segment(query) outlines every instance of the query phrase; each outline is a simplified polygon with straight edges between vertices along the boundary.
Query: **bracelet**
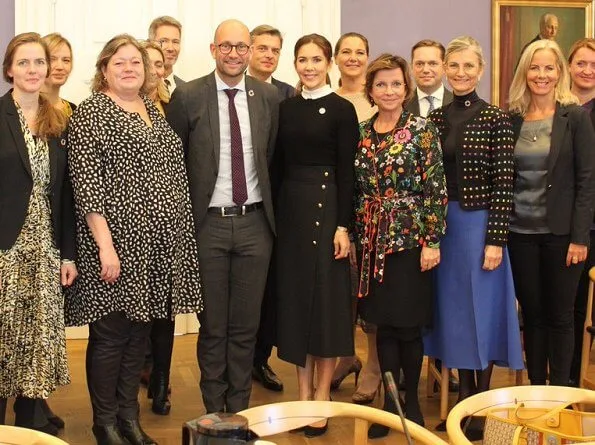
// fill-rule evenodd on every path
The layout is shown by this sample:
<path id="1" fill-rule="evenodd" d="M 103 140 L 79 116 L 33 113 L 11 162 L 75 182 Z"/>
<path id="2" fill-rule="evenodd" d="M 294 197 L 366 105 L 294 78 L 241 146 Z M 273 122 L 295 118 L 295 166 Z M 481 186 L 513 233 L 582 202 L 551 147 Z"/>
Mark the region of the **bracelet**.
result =
<path id="1" fill-rule="evenodd" d="M 346 232 L 347 234 L 348 230 L 346 227 L 342 226 L 337 226 L 336 230 L 342 232 Z"/>
<path id="2" fill-rule="evenodd" d="M 75 264 L 75 261 L 73 260 L 66 259 L 62 259 L 61 262 L 62 265 L 71 264 Z"/>

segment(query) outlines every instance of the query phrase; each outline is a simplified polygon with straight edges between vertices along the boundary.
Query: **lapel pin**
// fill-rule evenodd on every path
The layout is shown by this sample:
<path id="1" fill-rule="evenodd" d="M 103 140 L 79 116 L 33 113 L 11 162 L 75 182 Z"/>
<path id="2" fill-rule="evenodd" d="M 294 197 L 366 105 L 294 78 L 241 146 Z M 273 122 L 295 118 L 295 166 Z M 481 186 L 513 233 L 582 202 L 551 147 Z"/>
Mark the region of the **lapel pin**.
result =
<path id="1" fill-rule="evenodd" d="M 248 91 L 248 95 L 251 97 L 253 97 L 255 93 L 254 92 L 252 89 Z"/>
<path id="2" fill-rule="evenodd" d="M 326 113 L 326 109 L 323 107 L 322 106 L 319 110 L 319 113 L 322 115 Z"/>
<path id="3" fill-rule="evenodd" d="M 60 143 L 61 143 L 62 146 L 65 146 L 66 145 L 66 141 L 65 139 L 61 139 Z"/>

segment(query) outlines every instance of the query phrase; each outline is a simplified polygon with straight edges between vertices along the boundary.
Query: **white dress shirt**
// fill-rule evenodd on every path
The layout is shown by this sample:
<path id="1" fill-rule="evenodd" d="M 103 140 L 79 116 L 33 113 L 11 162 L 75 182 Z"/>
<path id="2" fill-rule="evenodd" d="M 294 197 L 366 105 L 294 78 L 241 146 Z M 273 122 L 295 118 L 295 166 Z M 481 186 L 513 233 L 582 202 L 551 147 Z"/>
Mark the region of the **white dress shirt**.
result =
<path id="1" fill-rule="evenodd" d="M 166 85 L 168 89 L 170 96 L 172 95 L 177 86 L 174 78 L 174 74 L 172 70 L 172 72 L 169 76 L 164 79 Z"/>
<path id="2" fill-rule="evenodd" d="M 215 70 L 219 117 L 220 146 L 219 161 L 219 169 L 214 191 L 210 203 L 210 207 L 220 207 L 235 206 L 232 194 L 231 145 L 231 133 L 229 111 L 229 99 L 224 90 L 234 88 L 239 90 L 234 99 L 240 125 L 244 158 L 244 166 L 247 185 L 248 198 L 245 204 L 249 204 L 262 201 L 262 199 L 254 157 L 253 150 L 249 112 L 245 82 L 245 76 L 237 85 L 230 87 L 221 79 Z"/>
<path id="3" fill-rule="evenodd" d="M 417 94 L 420 113 L 420 117 L 421 116 L 426 118 L 429 113 L 430 102 L 425 98 L 429 95 L 418 88 L 417 89 Z M 439 88 L 431 94 L 434 99 L 434 109 L 441 107 L 443 105 L 444 87 L 441 83 Z"/>

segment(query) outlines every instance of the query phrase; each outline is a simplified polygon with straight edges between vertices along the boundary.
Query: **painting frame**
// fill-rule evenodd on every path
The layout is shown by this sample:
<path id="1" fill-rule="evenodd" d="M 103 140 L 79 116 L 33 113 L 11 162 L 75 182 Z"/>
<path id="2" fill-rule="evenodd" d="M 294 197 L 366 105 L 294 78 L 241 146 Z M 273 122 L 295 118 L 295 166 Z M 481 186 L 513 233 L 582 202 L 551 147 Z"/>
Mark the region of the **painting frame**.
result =
<path id="1" fill-rule="evenodd" d="M 574 38 L 593 37 L 593 6 L 594 0 L 492 0 L 492 14 L 491 99 L 492 103 L 502 108 L 507 109 L 508 90 L 512 76 L 522 50 L 517 50 L 520 44 L 517 37 L 516 42 L 512 42 L 513 29 L 521 28 L 521 18 L 516 24 L 513 17 L 525 16 L 546 10 L 561 17 L 560 21 L 560 31 L 564 32 L 564 14 L 572 16 L 576 25 L 580 25 L 580 17 L 584 14 L 584 33 L 579 29 L 573 29 L 567 24 L 569 31 L 575 34 Z M 539 23 L 532 21 L 525 26 L 524 22 L 522 28 L 524 33 L 534 33 L 535 24 L 539 35 Z M 561 44 L 563 52 L 568 49 Z"/>

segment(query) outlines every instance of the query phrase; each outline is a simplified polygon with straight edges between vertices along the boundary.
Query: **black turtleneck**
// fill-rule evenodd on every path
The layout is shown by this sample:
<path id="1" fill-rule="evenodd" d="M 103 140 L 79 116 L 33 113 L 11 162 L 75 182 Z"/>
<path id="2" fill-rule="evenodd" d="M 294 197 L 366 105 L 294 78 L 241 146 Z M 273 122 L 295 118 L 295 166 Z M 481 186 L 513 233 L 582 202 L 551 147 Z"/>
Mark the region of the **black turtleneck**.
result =
<path id="1" fill-rule="evenodd" d="M 474 91 L 465 95 L 461 96 L 454 95 L 453 101 L 447 109 L 445 113 L 449 129 L 448 133 L 444 140 L 443 149 L 443 158 L 447 187 L 449 201 L 458 201 L 458 181 L 456 155 L 457 151 L 461 149 L 462 139 L 465 128 L 469 122 L 479 113 L 486 103 Z"/>

